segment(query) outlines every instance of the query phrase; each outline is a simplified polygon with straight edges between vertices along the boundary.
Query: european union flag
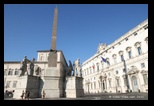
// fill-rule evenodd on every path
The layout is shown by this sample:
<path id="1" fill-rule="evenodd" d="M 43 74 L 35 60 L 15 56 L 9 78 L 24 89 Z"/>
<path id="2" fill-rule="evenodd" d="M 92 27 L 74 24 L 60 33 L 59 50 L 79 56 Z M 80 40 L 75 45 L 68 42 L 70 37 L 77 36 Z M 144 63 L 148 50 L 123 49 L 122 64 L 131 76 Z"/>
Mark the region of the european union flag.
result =
<path id="1" fill-rule="evenodd" d="M 105 60 L 103 57 L 101 57 L 104 62 L 106 62 L 106 58 Z"/>

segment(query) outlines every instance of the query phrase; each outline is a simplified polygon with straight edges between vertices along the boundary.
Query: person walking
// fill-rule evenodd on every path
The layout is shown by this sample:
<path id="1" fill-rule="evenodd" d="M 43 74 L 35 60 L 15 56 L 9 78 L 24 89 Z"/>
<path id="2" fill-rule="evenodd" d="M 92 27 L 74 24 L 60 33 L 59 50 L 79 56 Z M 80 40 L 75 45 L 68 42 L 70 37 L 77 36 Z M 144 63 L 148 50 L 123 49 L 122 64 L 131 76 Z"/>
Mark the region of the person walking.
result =
<path id="1" fill-rule="evenodd" d="M 45 99 L 45 91 L 43 89 L 42 95 L 42 99 Z"/>
<path id="2" fill-rule="evenodd" d="M 27 97 L 27 90 L 25 93 L 24 99 L 25 98 L 26 101 Z"/>
<path id="3" fill-rule="evenodd" d="M 25 95 L 24 89 L 21 96 L 22 101 Z"/>
<path id="4" fill-rule="evenodd" d="M 27 91 L 27 99 L 29 100 L 30 95 L 30 91 Z"/>

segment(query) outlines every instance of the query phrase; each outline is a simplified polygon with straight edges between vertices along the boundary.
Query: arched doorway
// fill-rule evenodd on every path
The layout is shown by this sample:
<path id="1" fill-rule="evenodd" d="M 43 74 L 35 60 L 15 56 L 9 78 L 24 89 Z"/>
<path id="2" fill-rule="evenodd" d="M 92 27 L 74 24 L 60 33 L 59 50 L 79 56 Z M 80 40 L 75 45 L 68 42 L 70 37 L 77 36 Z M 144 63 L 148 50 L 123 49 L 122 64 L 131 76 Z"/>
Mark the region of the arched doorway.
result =
<path id="1" fill-rule="evenodd" d="M 138 85 L 137 78 L 134 76 L 132 76 L 132 86 L 133 92 L 138 92 Z"/>

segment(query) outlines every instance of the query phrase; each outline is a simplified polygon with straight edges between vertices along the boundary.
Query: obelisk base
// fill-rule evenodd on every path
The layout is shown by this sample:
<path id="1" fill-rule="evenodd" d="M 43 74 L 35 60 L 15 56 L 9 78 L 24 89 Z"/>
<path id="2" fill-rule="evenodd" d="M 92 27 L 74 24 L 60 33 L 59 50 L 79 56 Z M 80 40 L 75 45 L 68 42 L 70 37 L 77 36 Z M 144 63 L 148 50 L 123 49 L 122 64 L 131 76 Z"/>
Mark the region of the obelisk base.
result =
<path id="1" fill-rule="evenodd" d="M 44 82 L 45 82 L 43 87 L 43 91 L 44 90 L 46 94 L 46 98 L 59 98 L 63 96 L 63 91 L 64 93 L 63 86 L 63 81 L 61 76 L 60 75 L 60 70 L 56 67 L 48 67 L 46 70 L 45 76 L 43 76 Z"/>

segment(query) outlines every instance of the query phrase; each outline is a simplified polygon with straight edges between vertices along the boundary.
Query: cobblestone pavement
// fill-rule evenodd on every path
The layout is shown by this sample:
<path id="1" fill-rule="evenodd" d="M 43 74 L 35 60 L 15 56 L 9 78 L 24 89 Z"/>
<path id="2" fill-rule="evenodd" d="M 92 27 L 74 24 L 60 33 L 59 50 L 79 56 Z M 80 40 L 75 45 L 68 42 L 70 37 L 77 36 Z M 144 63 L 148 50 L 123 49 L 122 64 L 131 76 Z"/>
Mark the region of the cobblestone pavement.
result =
<path id="1" fill-rule="evenodd" d="M 93 95 L 95 94 L 91 95 L 85 95 L 84 97 L 74 98 L 47 98 L 43 99 L 41 98 L 31 98 L 28 100 L 148 100 L 148 93 L 117 93 L 119 94 L 113 93 L 101 93 L 103 94 L 99 94 L 95 95 L 97 94 Z M 8 98 L 4 98 L 4 100 L 19 100 L 21 99 Z"/>

